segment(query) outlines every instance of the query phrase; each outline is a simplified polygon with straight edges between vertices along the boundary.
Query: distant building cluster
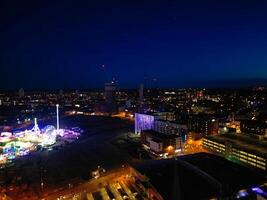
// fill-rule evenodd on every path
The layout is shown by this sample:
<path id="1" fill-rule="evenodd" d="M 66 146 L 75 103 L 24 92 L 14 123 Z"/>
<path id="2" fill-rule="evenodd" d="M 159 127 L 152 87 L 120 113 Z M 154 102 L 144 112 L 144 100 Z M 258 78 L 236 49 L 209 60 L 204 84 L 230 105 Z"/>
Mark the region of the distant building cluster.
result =
<path id="1" fill-rule="evenodd" d="M 246 91 L 239 90 L 233 91 L 224 91 L 225 94 L 220 91 L 216 91 L 198 90 L 195 94 L 181 90 L 177 92 L 166 92 L 157 95 L 161 104 L 157 104 L 157 107 L 161 105 L 166 94 L 167 96 L 165 105 L 171 105 L 168 103 L 178 99 L 176 108 L 161 110 L 162 109 L 151 109 L 155 112 L 144 111 L 143 113 L 135 113 L 135 133 L 141 135 L 141 142 L 146 150 L 158 157 L 165 157 L 172 154 L 169 152 L 184 153 L 194 153 L 200 149 L 195 145 L 200 145 L 202 151 L 208 151 L 224 157 L 230 160 L 256 169 L 262 171 L 266 174 L 267 156 L 266 158 L 267 140 L 267 114 L 263 108 L 267 108 L 266 101 L 266 90 L 254 88 Z M 180 93 L 181 97 L 175 95 Z M 147 105 L 151 104 L 150 101 Z"/>
<path id="2" fill-rule="evenodd" d="M 267 89 L 263 87 L 237 90 L 231 89 L 210 90 L 204 89 L 147 89 L 142 83 L 138 89 L 121 90 L 115 82 L 105 83 L 103 90 L 79 91 L 69 91 L 65 90 L 53 91 L 29 91 L 21 89 L 15 92 L 0 92 L 0 164 L 4 164 L 19 156 L 23 156 L 32 151 L 36 151 L 40 148 L 49 148 L 58 143 L 76 139 L 79 135 L 75 130 L 59 129 L 58 120 L 55 126 L 47 126 L 41 129 L 33 119 L 37 118 L 41 121 L 58 119 L 58 112 L 54 109 L 59 103 L 62 116 L 74 115 L 81 116 L 101 116 L 118 117 L 127 120 L 127 124 L 134 124 L 134 133 L 115 142 L 120 147 L 130 151 L 135 157 L 143 160 L 142 156 L 158 161 L 151 161 L 145 166 L 131 168 L 114 182 L 111 175 L 112 181 L 107 183 L 104 177 L 103 181 L 106 185 L 96 186 L 92 183 L 92 188 L 85 192 L 83 186 L 78 198 L 98 199 L 103 197 L 112 199 L 116 198 L 147 199 L 151 197 L 155 199 L 169 199 L 175 195 L 175 199 L 180 199 L 179 195 L 184 195 L 197 200 L 198 194 L 194 195 L 191 190 L 192 181 L 186 180 L 191 176 L 196 177 L 196 188 L 200 187 L 201 194 L 205 194 L 204 199 L 216 197 L 220 198 L 263 197 L 266 190 L 265 186 L 258 186 L 262 182 L 258 176 L 253 174 L 255 180 L 247 181 L 248 174 L 257 173 L 267 177 Z M 170 179 L 179 188 L 184 188 L 179 191 L 169 190 L 169 187 L 160 187 L 162 181 L 168 182 Z M 238 178 L 237 170 L 243 176 L 236 185 L 231 181 L 232 177 Z M 100 179 L 107 172 L 103 170 L 94 176 Z M 186 187 L 179 185 L 181 178 Z M 26 130 L 31 125 L 32 129 Z"/>
<path id="3" fill-rule="evenodd" d="M 28 91 L 21 88 L 15 92 L 0 92 L 0 130 L 4 132 L 12 129 L 23 128 L 33 123 L 32 119 L 36 117 L 41 120 L 49 119 L 55 117 L 56 113 L 53 107 L 59 103 L 64 115 L 101 115 L 118 117 L 135 120 L 135 133 L 141 136 L 144 148 L 154 155 L 163 157 L 174 152 L 179 153 L 189 153 L 198 152 L 202 147 L 206 150 L 220 154 L 228 158 L 233 158 L 239 162 L 248 164 L 262 170 L 266 170 L 266 155 L 259 154 L 258 151 L 251 153 L 250 149 L 246 147 L 248 142 L 236 143 L 240 138 L 230 140 L 227 135 L 238 137 L 243 137 L 252 138 L 256 147 L 265 144 L 267 136 L 267 89 L 263 87 L 259 87 L 244 89 L 220 89 L 216 90 L 200 89 L 154 89 L 146 88 L 144 84 L 140 84 L 139 89 L 120 89 L 118 84 L 112 81 L 105 84 L 103 90 L 79 91 L 78 90 L 72 91 L 63 90 L 55 91 Z M 250 160 L 250 157 L 243 159 L 241 155 L 233 153 L 240 150 L 243 146 L 245 148 L 244 152 L 254 155 L 265 160 Z"/>

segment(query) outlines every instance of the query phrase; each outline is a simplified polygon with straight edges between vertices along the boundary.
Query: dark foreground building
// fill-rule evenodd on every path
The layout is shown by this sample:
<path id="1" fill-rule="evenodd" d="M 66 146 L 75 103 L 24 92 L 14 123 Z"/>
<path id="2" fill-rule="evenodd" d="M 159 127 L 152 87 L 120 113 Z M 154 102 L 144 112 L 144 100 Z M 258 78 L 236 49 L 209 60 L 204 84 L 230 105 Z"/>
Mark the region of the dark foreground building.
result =
<path id="1" fill-rule="evenodd" d="M 256 195 L 252 189 L 258 185 L 262 184 L 266 181 L 265 177 L 243 166 L 238 165 L 216 155 L 205 153 L 199 153 L 180 157 L 177 159 L 159 160 L 151 161 L 140 164 L 134 168 L 147 178 L 152 186 L 154 186 L 163 199 L 170 200 L 175 200 L 180 199 L 184 200 L 201 199 L 209 199 L 213 198 L 222 199 L 234 199 L 247 196 L 248 199 L 256 199 Z"/>
<path id="2" fill-rule="evenodd" d="M 46 197 L 46 200 L 62 199 L 93 200 L 109 199 L 113 200 L 117 199 L 121 200 L 125 199 L 148 200 L 205 200 L 209 199 L 220 200 L 240 199 L 245 200 L 267 199 L 267 189 L 265 184 L 266 178 L 262 175 L 260 175 L 251 169 L 241 165 L 236 164 L 216 155 L 205 153 L 199 153 L 180 157 L 176 159 L 154 160 L 143 162 L 134 166 L 123 165 L 111 170 L 105 172 L 97 173 L 99 176 L 92 179 L 71 189 L 67 188 L 61 192 L 57 191 Z"/>

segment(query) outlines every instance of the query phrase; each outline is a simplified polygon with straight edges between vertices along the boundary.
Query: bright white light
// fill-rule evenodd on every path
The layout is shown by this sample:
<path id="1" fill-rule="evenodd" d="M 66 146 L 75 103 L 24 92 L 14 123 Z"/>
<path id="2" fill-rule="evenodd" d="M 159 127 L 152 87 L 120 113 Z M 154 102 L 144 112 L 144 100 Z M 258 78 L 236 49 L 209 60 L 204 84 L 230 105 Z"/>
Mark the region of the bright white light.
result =
<path id="1" fill-rule="evenodd" d="M 175 153 L 177 153 L 181 152 L 181 149 L 177 149 L 176 148 Z"/>
<path id="2" fill-rule="evenodd" d="M 57 120 L 57 133 L 59 130 L 59 104 L 56 104 Z"/>
<path id="3" fill-rule="evenodd" d="M 68 130 L 62 129 L 56 130 L 54 126 L 49 125 L 44 128 L 40 130 L 37 123 L 37 118 L 33 121 L 35 122 L 33 128 L 30 130 L 26 130 L 19 132 L 17 132 L 13 134 L 9 132 L 4 132 L 0 133 L 0 142 L 5 143 L 3 147 L 3 152 L 0 156 L 0 165 L 5 163 L 9 160 L 16 158 L 18 156 L 23 156 L 29 154 L 29 152 L 36 150 L 37 146 L 39 145 L 44 146 L 48 146 L 52 145 L 56 143 L 56 139 L 59 134 L 62 137 L 77 139 L 79 138 L 80 134 L 80 133 L 73 130 Z"/>

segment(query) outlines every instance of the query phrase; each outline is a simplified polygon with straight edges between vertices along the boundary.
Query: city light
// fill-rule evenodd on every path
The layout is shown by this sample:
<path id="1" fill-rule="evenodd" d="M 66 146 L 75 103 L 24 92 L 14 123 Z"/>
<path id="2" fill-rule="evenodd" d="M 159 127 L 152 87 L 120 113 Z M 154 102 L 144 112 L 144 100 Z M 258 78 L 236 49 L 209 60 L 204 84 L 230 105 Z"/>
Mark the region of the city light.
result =
<path id="1" fill-rule="evenodd" d="M 43 147 L 47 147 L 56 144 L 58 136 L 64 139 L 79 139 L 80 133 L 76 131 L 67 129 L 59 129 L 58 104 L 57 107 L 57 130 L 54 126 L 50 125 L 45 126 L 43 129 L 40 129 L 37 122 L 37 118 L 34 119 L 34 127 L 30 130 L 25 130 L 14 133 L 8 132 L 2 132 L 0 135 L 0 165 L 7 163 L 8 160 L 11 160 L 19 156 L 23 156 L 27 155 L 32 151 L 37 150 L 38 146 Z"/>
<path id="2" fill-rule="evenodd" d="M 252 191 L 257 193 L 260 194 L 264 194 L 264 192 L 261 188 L 257 187 L 253 187 L 255 188 L 252 188 Z"/>
<path id="3" fill-rule="evenodd" d="M 102 1 L 63 1 L 59 3 L 55 1 L 15 1 L 0 1 L 1 15 L 0 48 L 1 52 L 0 61 L 1 82 L 0 86 L 0 200 L 27 200 L 31 199 L 54 200 L 147 200 L 252 199 L 267 199 L 267 69 L 266 64 L 267 28 L 265 27 L 267 16 L 265 1 L 180 1 L 135 1 L 103 2 Z"/>
<path id="4" fill-rule="evenodd" d="M 172 154 L 174 151 L 174 147 L 170 145 L 170 147 L 169 145 L 166 149 L 167 153 Z"/>

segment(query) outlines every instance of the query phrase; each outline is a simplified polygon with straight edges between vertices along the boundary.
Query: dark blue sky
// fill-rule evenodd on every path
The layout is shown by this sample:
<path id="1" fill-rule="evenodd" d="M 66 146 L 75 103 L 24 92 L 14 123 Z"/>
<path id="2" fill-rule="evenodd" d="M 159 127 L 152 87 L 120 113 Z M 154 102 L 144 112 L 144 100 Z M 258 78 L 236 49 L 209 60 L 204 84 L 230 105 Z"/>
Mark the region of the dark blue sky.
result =
<path id="1" fill-rule="evenodd" d="M 157 0 L 90 1 L 70 0 L 18 1 L 2 0 L 0 4 L 0 89 L 13 89 L 22 87 L 35 89 L 78 88 L 101 88 L 106 80 L 116 77 L 121 88 L 137 87 L 140 82 L 145 82 L 151 86 L 164 87 L 195 87 L 223 85 L 224 80 L 242 80 L 267 79 L 267 1 L 239 1 L 227 0 L 179 1 Z M 103 63 L 107 69 L 105 73 L 101 67 Z M 155 77 L 157 81 L 150 81 Z"/>

